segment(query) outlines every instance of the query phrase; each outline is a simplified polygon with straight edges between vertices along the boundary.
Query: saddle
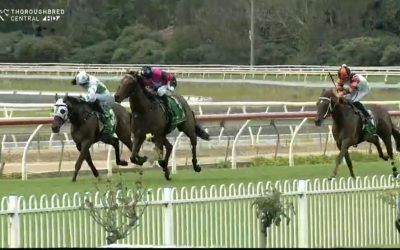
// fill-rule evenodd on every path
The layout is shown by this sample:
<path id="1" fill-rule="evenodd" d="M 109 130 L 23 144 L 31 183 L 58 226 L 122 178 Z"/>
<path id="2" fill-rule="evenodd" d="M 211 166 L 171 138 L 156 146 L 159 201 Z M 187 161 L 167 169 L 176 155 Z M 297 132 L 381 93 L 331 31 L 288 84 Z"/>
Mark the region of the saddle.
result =
<path id="1" fill-rule="evenodd" d="M 355 113 L 356 115 L 357 113 L 363 122 L 364 124 L 367 120 L 366 116 L 362 113 L 362 111 L 357 108 L 357 107 L 353 105 L 354 104 L 349 102 L 349 104 Z M 371 110 L 369 109 L 367 109 L 367 111 L 370 115 L 372 118 L 373 123 L 374 121 L 374 116 Z"/>
<path id="2" fill-rule="evenodd" d="M 363 127 L 365 123 L 366 125 L 367 120 L 366 116 L 365 116 L 361 110 L 360 110 L 355 106 L 351 103 L 350 102 L 348 103 L 353 110 L 355 114 L 357 114 L 361 119 L 363 123 Z M 364 130 L 364 126 L 363 129 L 361 132 L 361 136 L 365 138 L 365 136 L 368 136 L 368 133 Z M 370 109 L 367 109 L 367 111 L 370 115 L 372 117 L 372 121 L 374 124 L 374 116 Z M 357 148 L 358 144 L 356 144 L 352 146 Z M 375 124 L 374 125 L 375 127 Z"/>

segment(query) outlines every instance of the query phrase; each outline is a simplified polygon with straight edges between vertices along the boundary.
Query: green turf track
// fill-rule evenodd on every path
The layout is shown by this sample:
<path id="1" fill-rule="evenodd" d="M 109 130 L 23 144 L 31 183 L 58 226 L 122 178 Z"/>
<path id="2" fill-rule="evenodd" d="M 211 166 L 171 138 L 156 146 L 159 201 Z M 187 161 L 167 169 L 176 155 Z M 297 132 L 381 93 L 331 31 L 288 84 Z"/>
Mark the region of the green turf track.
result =
<path id="1" fill-rule="evenodd" d="M 178 174 L 172 176 L 172 181 L 169 182 L 164 179 L 161 169 L 152 169 L 144 170 L 143 181 L 144 186 L 154 189 L 167 186 L 180 187 L 186 186 L 186 187 L 207 185 L 205 186 L 235 183 L 244 183 L 264 181 L 271 181 L 297 179 L 305 179 L 324 178 L 329 176 L 333 169 L 333 162 L 330 164 L 297 165 L 293 167 L 285 166 L 261 166 L 243 167 L 233 170 L 229 168 L 211 168 L 204 167 L 201 173 L 196 173 L 191 169 L 178 170 Z M 33 194 L 38 195 L 45 194 L 50 195 L 55 193 L 94 192 L 96 180 L 89 171 L 83 171 L 89 167 L 85 163 L 78 177 L 76 184 L 71 182 L 72 174 L 66 175 L 62 177 L 31 177 L 26 182 L 19 179 L 0 179 L 0 197 L 12 194 L 27 196 Z M 355 174 L 358 176 L 387 175 L 391 173 L 391 168 L 389 163 L 381 161 L 371 162 L 358 162 L 354 161 Z M 139 178 L 139 173 L 126 172 L 121 174 L 123 182 L 128 186 Z M 339 170 L 338 177 L 349 177 L 349 172 L 346 165 L 341 165 Z M 105 184 L 106 173 L 101 173 L 100 187 Z M 118 178 L 119 174 L 114 174 L 112 178 Z"/>

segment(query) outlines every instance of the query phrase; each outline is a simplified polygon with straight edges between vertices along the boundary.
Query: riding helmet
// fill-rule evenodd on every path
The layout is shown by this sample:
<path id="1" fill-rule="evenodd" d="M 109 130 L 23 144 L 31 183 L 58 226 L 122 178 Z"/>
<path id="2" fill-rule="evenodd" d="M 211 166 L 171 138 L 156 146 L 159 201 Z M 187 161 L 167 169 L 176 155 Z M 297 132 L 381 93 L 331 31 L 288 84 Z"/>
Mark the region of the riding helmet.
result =
<path id="1" fill-rule="evenodd" d="M 351 73 L 351 71 L 349 67 L 345 64 L 342 64 L 342 65 L 338 72 L 338 77 L 342 80 L 346 80 L 350 77 Z"/>
<path id="2" fill-rule="evenodd" d="M 76 78 L 76 82 L 80 85 L 84 85 L 88 83 L 89 81 L 89 76 L 85 71 L 81 71 L 77 74 Z"/>
<path id="3" fill-rule="evenodd" d="M 142 67 L 142 68 L 140 72 L 140 75 L 145 78 L 150 79 L 152 76 L 152 71 L 150 66 L 146 66 Z"/>

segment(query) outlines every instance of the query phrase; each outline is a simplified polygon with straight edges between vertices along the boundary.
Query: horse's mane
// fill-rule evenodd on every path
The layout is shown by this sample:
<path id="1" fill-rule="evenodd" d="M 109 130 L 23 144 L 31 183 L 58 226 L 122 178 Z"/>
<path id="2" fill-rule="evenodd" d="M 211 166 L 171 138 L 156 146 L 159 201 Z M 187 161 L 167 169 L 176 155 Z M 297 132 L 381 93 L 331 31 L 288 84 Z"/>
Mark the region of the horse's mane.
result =
<path id="1" fill-rule="evenodd" d="M 140 71 L 128 70 L 127 73 L 128 74 L 132 76 L 136 79 L 138 84 L 146 97 L 152 101 L 156 101 L 155 96 L 153 94 L 149 93 L 149 91 L 145 89 L 144 85 L 142 83 L 143 79 L 139 72 Z"/>
<path id="2" fill-rule="evenodd" d="M 89 108 L 87 109 L 93 110 L 93 109 L 90 103 L 86 102 L 87 101 L 83 101 L 78 97 L 71 96 L 66 95 L 63 99 L 65 103 L 67 101 L 73 105 L 77 105 L 83 108 L 84 107 Z"/>

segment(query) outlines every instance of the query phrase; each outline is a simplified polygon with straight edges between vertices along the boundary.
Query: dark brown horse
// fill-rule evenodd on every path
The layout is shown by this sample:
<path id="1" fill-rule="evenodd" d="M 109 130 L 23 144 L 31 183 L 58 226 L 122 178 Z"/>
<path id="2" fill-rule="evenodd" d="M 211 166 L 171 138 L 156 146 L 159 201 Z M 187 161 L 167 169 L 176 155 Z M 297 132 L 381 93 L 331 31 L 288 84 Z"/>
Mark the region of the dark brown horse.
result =
<path id="1" fill-rule="evenodd" d="M 391 160 L 393 175 L 397 176 L 398 173 L 394 163 L 391 136 L 395 139 L 397 151 L 400 151 L 400 135 L 399 131 L 395 129 L 390 116 L 387 111 L 382 106 L 376 105 L 371 106 L 371 109 L 376 127 L 376 131 L 377 135 L 365 135 L 362 130 L 363 122 L 359 114 L 355 112 L 355 108 L 348 101 L 343 98 L 337 98 L 336 90 L 332 89 L 324 90 L 317 103 L 317 115 L 315 119 L 316 126 L 320 126 L 325 118 L 330 114 L 332 115 L 333 123 L 332 132 L 338 148 L 340 152 L 336 160 L 336 164 L 332 176 L 329 178 L 335 178 L 339 166 L 344 156 L 349 169 L 350 174 L 353 178 L 355 177 L 351 161 L 348 150 L 349 147 L 360 143 L 366 141 L 374 144 L 378 151 L 379 157 L 386 161 L 390 158 Z M 379 137 L 382 139 L 386 147 L 389 157 L 383 154 L 381 146 L 380 147 Z"/>
<path id="2" fill-rule="evenodd" d="M 77 175 L 81 167 L 83 160 L 86 160 L 95 177 L 98 177 L 98 172 L 93 163 L 89 150 L 92 144 L 96 142 L 101 141 L 114 147 L 115 152 L 116 164 L 125 166 L 129 163 L 120 159 L 119 140 L 109 135 L 101 133 L 99 125 L 99 119 L 93 110 L 93 106 L 86 102 L 81 101 L 77 98 L 69 96 L 66 96 L 62 99 L 58 99 L 54 107 L 54 119 L 52 125 L 52 130 L 54 133 L 58 133 L 61 127 L 68 119 L 71 123 L 71 135 L 80 154 L 75 164 L 75 170 L 72 181 L 76 181 Z M 118 104 L 112 104 L 112 108 L 116 117 L 116 133 L 119 139 L 130 149 L 132 148 L 131 131 L 131 115 L 125 108 Z"/>
<path id="3" fill-rule="evenodd" d="M 135 126 L 132 130 L 134 136 L 133 147 L 130 159 L 134 164 L 142 165 L 148 158 L 139 156 L 139 150 L 148 133 L 153 134 L 153 141 L 160 153 L 160 158 L 157 163 L 162 167 L 166 179 L 170 181 L 169 174 L 168 161 L 173 147 L 166 137 L 169 132 L 168 118 L 167 114 L 157 98 L 148 93 L 141 84 L 142 78 L 134 72 L 130 72 L 124 76 L 119 87 L 115 95 L 115 101 L 120 102 L 129 97 L 130 106 Z M 198 164 L 196 154 L 197 136 L 205 140 L 209 140 L 209 136 L 196 122 L 194 114 L 185 99 L 179 95 L 173 95 L 178 99 L 182 106 L 186 115 L 186 120 L 177 125 L 178 130 L 183 132 L 189 137 L 192 148 L 192 162 L 193 168 L 196 172 L 200 172 L 201 168 Z M 163 145 L 166 149 L 165 159 L 161 159 L 163 152 Z"/>

